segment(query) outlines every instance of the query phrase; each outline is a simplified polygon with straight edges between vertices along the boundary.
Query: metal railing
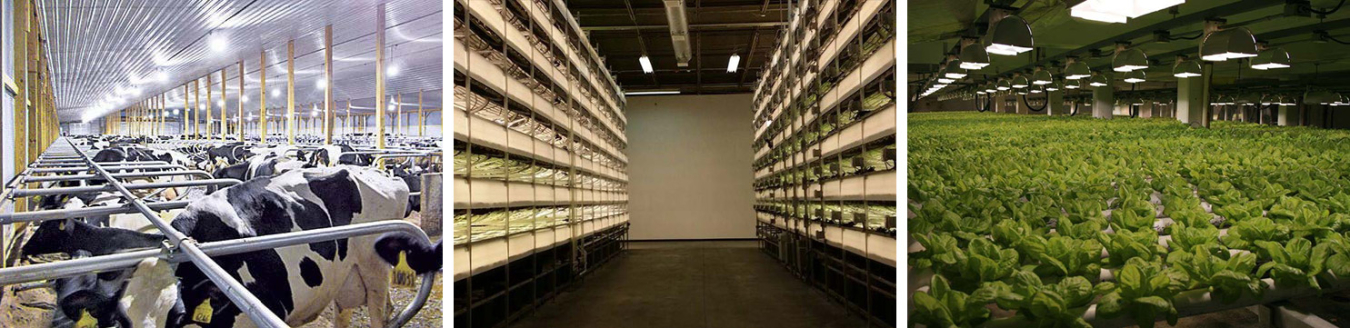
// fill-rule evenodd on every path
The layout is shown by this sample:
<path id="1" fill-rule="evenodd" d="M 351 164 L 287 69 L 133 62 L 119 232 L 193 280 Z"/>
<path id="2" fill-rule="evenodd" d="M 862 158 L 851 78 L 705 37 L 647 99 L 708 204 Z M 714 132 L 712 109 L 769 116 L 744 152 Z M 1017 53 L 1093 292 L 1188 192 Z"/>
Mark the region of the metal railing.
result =
<path id="1" fill-rule="evenodd" d="M 128 203 L 123 205 L 99 206 L 83 208 L 0 213 L 0 225 L 104 215 L 140 213 L 168 240 L 158 249 L 148 249 L 48 263 L 5 268 L 0 268 L 0 286 L 29 283 L 106 271 L 132 269 L 142 260 L 156 258 L 174 263 L 191 262 L 224 292 L 231 301 L 259 327 L 288 327 L 286 323 L 259 301 L 256 297 L 209 257 L 220 256 L 390 232 L 404 232 L 430 244 L 430 239 L 420 228 L 403 221 L 383 221 L 221 241 L 201 244 L 173 228 L 169 223 L 156 215 L 155 211 L 185 208 L 190 201 L 171 201 L 147 203 L 130 191 L 137 189 L 232 186 L 242 182 L 232 179 L 211 179 L 209 174 L 162 162 L 127 162 L 105 163 L 94 162 L 87 154 L 67 138 L 58 140 L 32 164 L 8 183 L 0 198 L 4 208 L 14 209 L 16 199 L 34 196 L 65 195 L 92 192 L 117 192 Z M 435 270 L 421 275 L 423 280 L 417 294 L 408 307 L 389 320 L 389 327 L 400 327 L 411 319 L 426 303 L 434 286 Z M 102 179 L 107 185 L 72 187 L 28 189 L 22 187 L 31 183 L 85 180 Z M 118 179 L 169 176 L 175 175 L 206 176 L 203 180 L 177 181 L 125 184 Z M 133 169 L 159 169 L 175 171 L 112 173 L 108 170 L 129 170 Z M 33 176 L 50 173 L 84 173 L 64 176 Z"/>

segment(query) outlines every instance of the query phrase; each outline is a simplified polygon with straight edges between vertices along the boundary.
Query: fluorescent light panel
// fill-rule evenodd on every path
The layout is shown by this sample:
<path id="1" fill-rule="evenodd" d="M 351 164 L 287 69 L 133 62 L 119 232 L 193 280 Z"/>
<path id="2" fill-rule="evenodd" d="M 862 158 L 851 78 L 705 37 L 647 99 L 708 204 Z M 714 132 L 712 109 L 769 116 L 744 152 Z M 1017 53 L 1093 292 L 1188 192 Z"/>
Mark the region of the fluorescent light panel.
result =
<path id="1" fill-rule="evenodd" d="M 639 58 L 639 61 L 642 68 L 644 72 L 649 74 L 654 72 L 649 57 L 644 55 Z"/>
<path id="2" fill-rule="evenodd" d="M 740 58 L 738 54 L 733 54 L 730 58 L 727 69 L 727 73 L 735 73 L 738 69 Z"/>
<path id="3" fill-rule="evenodd" d="M 680 91 L 676 90 L 659 90 L 655 91 L 640 91 L 624 92 L 625 96 L 631 96 L 654 95 L 671 95 L 680 94 Z"/>

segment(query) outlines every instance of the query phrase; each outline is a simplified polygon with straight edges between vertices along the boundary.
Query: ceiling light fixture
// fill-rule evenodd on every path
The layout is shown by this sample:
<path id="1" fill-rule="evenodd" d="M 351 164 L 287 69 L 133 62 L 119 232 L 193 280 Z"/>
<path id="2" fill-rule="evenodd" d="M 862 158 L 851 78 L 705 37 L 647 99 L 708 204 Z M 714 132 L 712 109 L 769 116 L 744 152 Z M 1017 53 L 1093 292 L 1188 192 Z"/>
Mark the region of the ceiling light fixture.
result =
<path id="1" fill-rule="evenodd" d="M 643 72 L 649 74 L 654 72 L 649 57 L 644 55 L 639 58 L 639 61 Z"/>
<path id="2" fill-rule="evenodd" d="M 1068 89 L 1079 89 L 1081 84 L 1080 80 L 1066 80 L 1063 85 L 1063 88 Z"/>
<path id="3" fill-rule="evenodd" d="M 1264 70 L 1286 68 L 1290 68 L 1291 60 L 1289 53 L 1285 50 L 1281 48 L 1273 48 L 1262 52 L 1256 57 L 1251 60 L 1251 68 L 1259 70 Z"/>
<path id="4" fill-rule="evenodd" d="M 1140 49 L 1136 48 L 1129 48 L 1129 43 L 1117 43 L 1116 50 L 1112 62 L 1113 70 L 1117 72 L 1129 72 L 1142 69 L 1146 69 L 1148 65 L 1147 55 Z"/>
<path id="5" fill-rule="evenodd" d="M 228 40 L 219 32 L 213 32 L 208 39 L 208 44 L 210 49 L 214 52 L 223 52 L 228 50 Z"/>
<path id="6" fill-rule="evenodd" d="M 1019 89 L 1026 88 L 1029 84 L 1028 80 L 1025 76 L 1017 75 L 1012 79 L 1011 83 L 1011 87 L 1015 89 Z"/>
<path id="7" fill-rule="evenodd" d="M 1045 91 L 1052 92 L 1057 91 L 1061 89 L 1061 84 L 1058 82 L 1053 82 L 1053 83 L 1045 85 L 1045 87 L 1044 85 Z"/>
<path id="8" fill-rule="evenodd" d="M 1248 29 L 1244 27 L 1239 27 L 1213 32 L 1206 36 L 1201 44 L 1200 51 L 1201 59 L 1207 61 L 1225 61 L 1229 59 L 1246 58 L 1258 56 L 1258 51 L 1256 45 L 1256 39 Z"/>
<path id="9" fill-rule="evenodd" d="M 1031 83 L 1034 85 L 1047 85 L 1053 83 L 1053 77 L 1051 73 L 1047 70 L 1037 67 L 1035 71 L 1032 76 Z"/>
<path id="10" fill-rule="evenodd" d="M 997 91 L 1005 91 L 1010 90 L 1011 86 L 1010 82 L 1006 79 L 999 79 L 995 87 Z"/>
<path id="11" fill-rule="evenodd" d="M 1092 72 L 1086 62 L 1080 61 L 1074 57 L 1068 57 L 1065 69 L 1065 78 L 1071 80 L 1076 80 L 1090 77 Z"/>
<path id="12" fill-rule="evenodd" d="M 738 66 L 739 68 L 740 56 L 737 54 L 732 54 L 729 60 L 727 68 L 727 73 L 733 73 L 737 72 Z"/>
<path id="13" fill-rule="evenodd" d="M 1183 4 L 1186 0 L 1086 0 L 1076 5 L 1071 8 L 1071 16 L 1089 20 L 1111 23 L 1126 23 L 1128 18 L 1135 18 L 1170 7 Z"/>
<path id="14" fill-rule="evenodd" d="M 1105 76 L 1098 74 L 1093 76 L 1092 76 L 1089 82 L 1089 86 L 1094 87 L 1099 87 L 1108 86 L 1109 84 Z"/>
<path id="15" fill-rule="evenodd" d="M 1146 77 L 1143 70 L 1137 70 L 1129 72 L 1125 76 L 1124 81 L 1128 83 L 1138 83 L 1146 81 Z"/>
<path id="16" fill-rule="evenodd" d="M 963 78 L 967 75 L 964 69 L 960 67 L 960 60 L 952 58 L 948 60 L 944 67 L 943 72 L 943 76 L 950 79 L 959 79 Z"/>
<path id="17" fill-rule="evenodd" d="M 969 38 L 962 39 L 962 44 L 969 42 L 960 49 L 960 68 L 971 70 L 979 70 L 989 65 L 990 61 L 988 53 L 983 45 L 979 44 L 977 39 Z"/>
<path id="18" fill-rule="evenodd" d="M 988 44 L 985 49 L 987 53 L 1008 56 L 1014 56 L 1032 50 L 1034 46 L 1033 35 L 1028 23 L 1022 18 L 1016 15 L 1011 15 L 1007 9 L 996 9 L 995 17 L 1004 16 L 991 23 L 988 35 L 986 35 Z"/>
<path id="19" fill-rule="evenodd" d="M 1178 78 L 1183 78 L 1197 77 L 1202 75 L 1202 69 L 1198 61 L 1190 60 L 1183 56 L 1178 56 L 1177 62 L 1175 64 L 1173 70 L 1173 75 Z"/>

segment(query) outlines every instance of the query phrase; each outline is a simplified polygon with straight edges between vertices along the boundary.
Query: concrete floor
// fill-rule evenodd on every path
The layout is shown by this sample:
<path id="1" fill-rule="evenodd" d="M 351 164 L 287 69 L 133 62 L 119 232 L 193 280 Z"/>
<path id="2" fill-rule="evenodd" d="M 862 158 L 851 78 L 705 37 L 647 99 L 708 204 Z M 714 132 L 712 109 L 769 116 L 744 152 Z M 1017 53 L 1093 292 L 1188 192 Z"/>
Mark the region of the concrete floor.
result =
<path id="1" fill-rule="evenodd" d="M 635 242 L 630 249 L 590 274 L 582 283 L 565 291 L 510 327 L 515 328 L 551 328 L 604 327 L 608 328 L 719 327 L 751 328 L 756 327 L 791 328 L 865 327 L 865 321 L 825 295 L 792 275 L 775 260 L 760 251 L 754 241 L 700 241 L 696 242 Z"/>

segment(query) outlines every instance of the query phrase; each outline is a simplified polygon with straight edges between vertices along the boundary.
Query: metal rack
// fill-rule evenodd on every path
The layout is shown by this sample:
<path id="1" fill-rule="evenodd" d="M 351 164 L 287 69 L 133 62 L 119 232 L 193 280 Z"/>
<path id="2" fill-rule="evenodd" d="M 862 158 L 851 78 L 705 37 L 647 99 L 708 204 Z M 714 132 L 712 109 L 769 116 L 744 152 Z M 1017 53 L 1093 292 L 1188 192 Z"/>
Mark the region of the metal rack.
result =
<path id="1" fill-rule="evenodd" d="M 199 243 L 176 230 L 154 211 L 185 208 L 188 201 L 174 201 L 146 203 L 129 190 L 140 189 L 201 186 L 211 188 L 235 185 L 242 182 L 231 179 L 219 179 L 129 184 L 119 180 L 125 178 L 176 175 L 200 175 L 205 172 L 189 170 L 181 166 L 158 162 L 96 163 L 81 149 L 68 139 L 63 138 L 58 140 L 23 172 L 14 178 L 0 196 L 0 209 L 6 214 L 0 215 L 0 224 L 21 224 L 21 228 L 32 222 L 79 217 L 85 215 L 140 213 L 169 239 L 158 249 L 149 249 L 42 264 L 5 268 L 0 268 L 0 286 L 54 279 L 105 271 L 130 269 L 143 259 L 157 258 L 175 263 L 190 262 L 197 267 L 214 283 L 259 327 L 287 327 L 286 323 L 270 311 L 238 281 L 232 277 L 209 257 L 251 252 L 274 248 L 391 232 L 404 232 L 430 243 L 424 231 L 409 223 L 400 221 L 384 221 L 206 243 Z M 14 213 L 17 206 L 15 201 L 26 197 L 42 195 L 58 195 L 115 190 L 127 201 L 126 205 L 73 209 L 33 211 Z M 417 295 L 410 305 L 389 321 L 391 327 L 401 327 L 424 306 L 434 285 L 435 270 L 421 275 L 423 280 Z M 99 177 L 107 183 L 103 186 L 95 186 L 32 189 L 28 188 L 34 182 L 71 181 Z M 82 172 L 87 174 L 62 177 L 40 176 L 35 174 Z M 130 169 L 159 171 L 113 174 L 108 171 Z"/>

